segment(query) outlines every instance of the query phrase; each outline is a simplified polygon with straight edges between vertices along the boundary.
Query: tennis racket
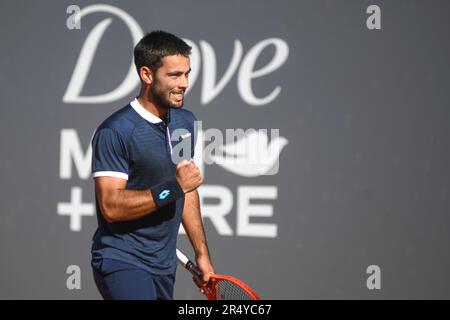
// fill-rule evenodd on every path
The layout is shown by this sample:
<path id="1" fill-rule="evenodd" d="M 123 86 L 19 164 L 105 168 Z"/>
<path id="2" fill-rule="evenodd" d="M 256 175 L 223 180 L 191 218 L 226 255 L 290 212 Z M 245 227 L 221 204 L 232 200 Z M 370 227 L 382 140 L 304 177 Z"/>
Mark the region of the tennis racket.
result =
<path id="1" fill-rule="evenodd" d="M 247 285 L 239 279 L 229 276 L 217 274 L 211 274 L 210 279 L 206 286 L 202 288 L 202 275 L 198 267 L 181 252 L 177 248 L 177 255 L 179 263 L 192 274 L 195 284 L 199 287 L 201 292 L 205 295 L 208 300 L 260 300 L 259 296 Z"/>

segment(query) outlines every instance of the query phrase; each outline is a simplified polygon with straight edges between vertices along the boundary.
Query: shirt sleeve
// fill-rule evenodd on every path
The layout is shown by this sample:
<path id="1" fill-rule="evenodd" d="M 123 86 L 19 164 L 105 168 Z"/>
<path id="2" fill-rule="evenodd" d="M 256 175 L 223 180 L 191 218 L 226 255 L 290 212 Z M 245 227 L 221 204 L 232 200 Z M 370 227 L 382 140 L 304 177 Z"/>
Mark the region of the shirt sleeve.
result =
<path id="1" fill-rule="evenodd" d="M 119 133 L 112 129 L 108 128 L 102 128 L 95 133 L 92 142 L 92 174 L 93 178 L 104 176 L 109 176 L 128 180 L 129 169 L 128 162 L 128 155 L 125 143 Z"/>

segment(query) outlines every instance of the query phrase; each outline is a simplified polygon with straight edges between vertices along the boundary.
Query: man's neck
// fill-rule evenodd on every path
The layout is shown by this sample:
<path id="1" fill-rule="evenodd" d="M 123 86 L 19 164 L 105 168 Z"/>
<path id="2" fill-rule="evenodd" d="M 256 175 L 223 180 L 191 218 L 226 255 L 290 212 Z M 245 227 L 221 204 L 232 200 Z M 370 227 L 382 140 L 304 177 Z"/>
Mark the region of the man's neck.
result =
<path id="1" fill-rule="evenodd" d="M 142 107 L 143 107 L 149 112 L 153 114 L 165 122 L 166 121 L 167 113 L 167 109 L 165 108 L 158 107 L 151 101 L 147 99 L 144 96 L 140 95 L 136 98 Z"/>

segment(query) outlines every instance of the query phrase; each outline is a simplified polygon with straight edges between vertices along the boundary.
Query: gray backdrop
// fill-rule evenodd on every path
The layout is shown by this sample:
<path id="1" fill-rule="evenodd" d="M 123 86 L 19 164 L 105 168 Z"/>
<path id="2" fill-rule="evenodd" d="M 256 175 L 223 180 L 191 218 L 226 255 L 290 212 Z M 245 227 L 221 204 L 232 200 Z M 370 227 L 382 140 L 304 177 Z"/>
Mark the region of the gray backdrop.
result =
<path id="1" fill-rule="evenodd" d="M 449 149 L 450 55 L 448 1 L 241 1 L 104 1 L 109 7 L 122 9 L 144 32 L 161 28 L 188 39 L 199 48 L 198 74 L 186 99 L 186 108 L 192 110 L 203 123 L 203 128 L 279 129 L 279 135 L 289 141 L 279 154 L 279 171 L 273 175 L 244 176 L 217 164 L 204 166 L 204 190 L 209 190 L 210 197 L 203 197 L 204 213 L 211 216 L 222 207 L 228 228 L 220 230 L 208 216 L 203 220 L 216 270 L 246 280 L 265 299 L 347 299 L 450 298 L 449 210 L 450 206 Z M 0 299 L 99 299 L 89 267 L 91 237 L 96 227 L 96 218 L 91 214 L 94 197 L 92 179 L 78 167 L 86 155 L 91 136 L 97 125 L 112 112 L 127 104 L 139 92 L 136 86 L 108 102 L 64 101 L 82 47 L 92 30 L 108 18 L 79 96 L 96 96 L 114 91 L 123 81 L 130 67 L 133 44 L 132 33 L 120 15 L 100 9 L 83 17 L 79 29 L 68 29 L 66 8 L 74 3 L 82 9 L 97 3 L 88 1 L 7 1 L 0 2 L 0 100 L 1 182 Z M 268 44 L 256 57 L 252 71 L 272 65 L 279 53 L 269 39 L 275 38 L 288 49 L 288 56 L 270 70 L 251 81 L 251 92 L 238 79 L 245 60 L 251 68 L 250 54 L 259 43 Z M 187 272 L 178 268 L 175 299 L 200 299 Z M 228 81 L 212 99 L 211 90 L 229 69 L 237 40 L 242 46 L 242 55 Z M 78 228 L 74 217 L 63 215 L 64 203 L 74 202 L 77 195 L 81 197 L 85 213 Z M 371 15 L 365 9 L 374 4 L 381 8 L 381 29 L 370 30 L 365 23 Z M 70 265 L 80 266 L 81 289 L 69 290 L 66 285 Z M 369 290 L 367 268 L 373 264 L 380 268 L 381 289 Z M 247 221 L 262 232 L 250 235 L 238 225 L 245 215 L 252 215 Z M 280 91 L 270 102 L 253 106 L 247 94 L 262 100 L 275 90 Z M 192 257 L 192 250 L 185 235 L 179 235 L 179 247 Z M 208 48 L 215 54 L 217 69 L 207 68 Z M 250 185 L 252 200 L 244 196 Z M 219 189 L 218 199 L 213 199 L 211 192 Z"/>

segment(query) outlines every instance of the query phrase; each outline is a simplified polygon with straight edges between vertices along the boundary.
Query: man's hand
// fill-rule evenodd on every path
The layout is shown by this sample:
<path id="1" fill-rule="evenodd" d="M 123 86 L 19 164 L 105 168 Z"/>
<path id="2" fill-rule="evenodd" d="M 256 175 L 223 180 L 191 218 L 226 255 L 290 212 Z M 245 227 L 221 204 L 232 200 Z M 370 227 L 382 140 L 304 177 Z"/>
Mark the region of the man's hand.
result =
<path id="1" fill-rule="evenodd" d="M 212 273 L 215 273 L 214 268 L 211 263 L 210 258 L 206 256 L 202 257 L 200 257 L 196 258 L 197 265 L 200 270 L 202 274 L 202 282 L 203 280 L 202 286 L 205 286 L 208 282 Z"/>
<path id="2" fill-rule="evenodd" d="M 188 161 L 184 160 L 177 165 L 176 174 L 176 178 L 181 187 L 185 193 L 191 192 L 197 188 L 203 183 L 203 179 L 198 168 L 192 160 Z"/>

